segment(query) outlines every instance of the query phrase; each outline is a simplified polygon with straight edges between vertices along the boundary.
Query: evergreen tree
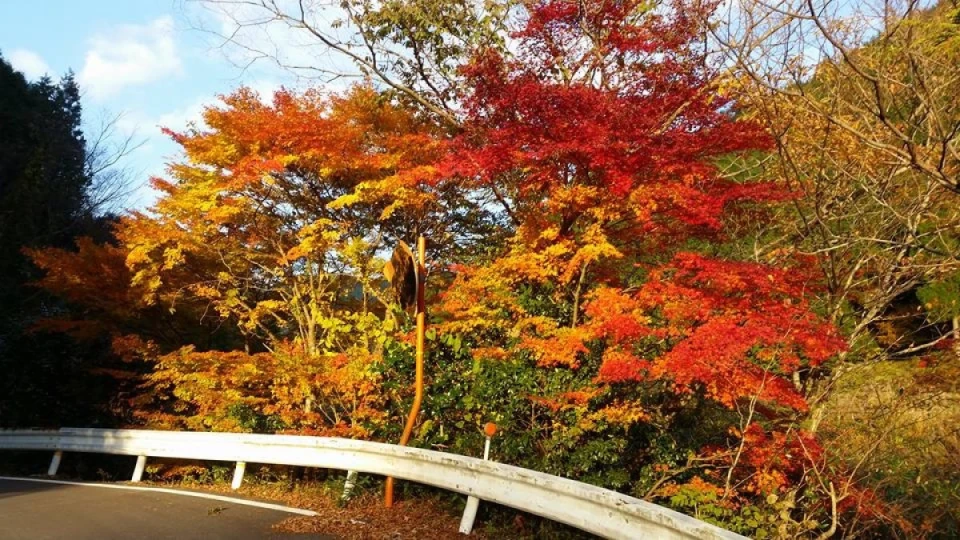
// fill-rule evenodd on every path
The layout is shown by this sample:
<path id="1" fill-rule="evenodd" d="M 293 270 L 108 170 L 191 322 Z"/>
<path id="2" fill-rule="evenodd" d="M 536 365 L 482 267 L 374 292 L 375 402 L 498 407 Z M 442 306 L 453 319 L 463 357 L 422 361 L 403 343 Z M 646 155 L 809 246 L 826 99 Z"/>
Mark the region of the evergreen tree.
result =
<path id="1" fill-rule="evenodd" d="M 92 394 L 81 369 L 84 353 L 62 337 L 35 333 L 30 330 L 37 320 L 64 309 L 63 304 L 30 285 L 40 274 L 23 252 L 24 248 L 47 246 L 72 247 L 74 236 L 92 233 L 98 222 L 87 204 L 87 192 L 92 181 L 86 170 L 85 142 L 81 127 L 80 92 L 71 72 L 56 83 L 47 77 L 32 83 L 0 56 L 0 374 L 0 426 L 55 424 L 87 416 L 84 404 L 90 404 Z"/>

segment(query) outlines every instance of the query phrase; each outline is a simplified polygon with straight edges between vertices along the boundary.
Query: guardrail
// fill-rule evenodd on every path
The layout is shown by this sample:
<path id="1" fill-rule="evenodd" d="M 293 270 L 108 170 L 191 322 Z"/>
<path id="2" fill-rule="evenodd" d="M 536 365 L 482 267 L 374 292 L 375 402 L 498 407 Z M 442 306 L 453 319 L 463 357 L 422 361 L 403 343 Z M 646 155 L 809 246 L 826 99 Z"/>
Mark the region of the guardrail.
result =
<path id="1" fill-rule="evenodd" d="M 64 428 L 58 431 L 0 431 L 0 450 L 46 450 L 55 452 L 47 474 L 55 475 L 64 452 L 83 452 L 138 456 L 132 480 L 139 482 L 148 457 L 179 458 L 237 462 L 233 488 L 237 489 L 242 481 L 246 463 L 280 464 L 355 471 L 399 478 L 445 489 L 535 514 L 606 538 L 625 539 L 647 538 L 668 539 L 740 539 L 744 537 L 672 510 L 613 491 L 532 470 L 466 456 L 366 441 L 310 436 Z"/>

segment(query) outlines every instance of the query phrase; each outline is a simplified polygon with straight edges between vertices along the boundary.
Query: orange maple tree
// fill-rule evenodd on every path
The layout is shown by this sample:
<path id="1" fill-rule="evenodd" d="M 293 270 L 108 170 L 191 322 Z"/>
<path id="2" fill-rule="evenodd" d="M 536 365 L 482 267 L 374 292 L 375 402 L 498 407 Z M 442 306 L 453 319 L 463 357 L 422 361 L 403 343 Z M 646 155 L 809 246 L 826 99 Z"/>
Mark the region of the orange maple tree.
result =
<path id="1" fill-rule="evenodd" d="M 459 196 L 454 190 L 441 191 L 422 186 L 436 175 L 435 163 L 441 149 L 436 128 L 367 86 L 359 86 L 342 95 L 277 91 L 267 103 L 249 89 L 240 89 L 204 111 L 204 126 L 169 134 L 183 148 L 184 160 L 169 165 L 170 180 L 155 177 L 151 182 L 162 194 L 150 209 L 125 215 L 114 228 L 118 247 L 80 240 L 78 253 L 44 249 L 33 253 L 34 261 L 48 272 L 42 285 L 91 310 L 89 320 L 52 323 L 66 330 L 85 325 L 113 336 L 115 352 L 128 360 L 141 359 L 155 366 L 145 378 L 141 393 L 129 402 L 142 420 L 154 425 L 200 429 L 294 429 L 305 432 L 363 435 L 383 414 L 375 407 L 383 400 L 373 368 L 400 322 L 378 280 L 382 261 L 374 255 L 402 233 L 420 226 L 438 235 L 454 233 L 454 225 L 436 218 Z M 232 338 L 218 341 L 160 339 L 152 329 L 129 324 L 133 319 L 182 312 L 196 322 L 229 327 Z M 93 284 L 110 277 L 109 294 L 99 294 Z"/>
<path id="2" fill-rule="evenodd" d="M 181 297 L 205 301 L 212 315 L 235 325 L 248 341 L 248 352 L 223 354 L 185 349 L 161 357 L 151 380 L 156 388 L 168 387 L 175 397 L 197 408 L 196 415 L 206 427 L 237 429 L 229 423 L 230 407 L 247 406 L 284 427 L 301 431 L 364 435 L 367 424 L 380 416 L 372 405 L 382 399 L 373 367 L 397 323 L 376 277 L 383 262 L 374 254 L 413 222 L 425 225 L 443 206 L 442 195 L 419 187 L 437 174 L 433 165 L 440 148 L 435 129 L 365 85 L 342 96 L 278 91 L 269 104 L 244 88 L 204 112 L 205 127 L 169 134 L 182 146 L 186 159 L 169 167 L 175 182 L 157 179 L 153 183 L 164 194 L 147 214 L 136 214 L 124 222 L 117 234 L 129 250 L 126 263 L 133 273 L 132 284 L 143 287 L 143 300 L 175 306 Z M 182 285 L 175 288 L 164 286 L 169 277 Z"/>

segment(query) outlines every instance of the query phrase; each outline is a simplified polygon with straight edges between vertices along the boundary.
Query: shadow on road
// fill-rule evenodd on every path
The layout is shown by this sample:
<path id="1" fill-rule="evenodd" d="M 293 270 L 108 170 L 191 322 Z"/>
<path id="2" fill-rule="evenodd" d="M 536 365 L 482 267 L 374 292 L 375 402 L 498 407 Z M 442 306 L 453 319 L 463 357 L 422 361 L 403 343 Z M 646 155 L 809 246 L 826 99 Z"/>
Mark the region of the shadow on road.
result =
<path id="1" fill-rule="evenodd" d="M 150 491 L 118 489 L 17 480 L 0 480 L 0 513 L 3 517 L 2 534 L 3 539 L 108 539 L 118 538 L 197 539 L 222 538 L 253 539 L 290 537 L 274 531 L 272 526 L 293 515 L 279 510 L 248 506 L 239 503 Z M 311 536 L 297 535 L 296 538 L 313 538 L 331 540 L 329 536 Z"/>
<path id="2" fill-rule="evenodd" d="M 38 493 L 72 487 L 60 484 L 14 481 L 6 481 L 0 480 L 0 500 L 24 495 Z"/>

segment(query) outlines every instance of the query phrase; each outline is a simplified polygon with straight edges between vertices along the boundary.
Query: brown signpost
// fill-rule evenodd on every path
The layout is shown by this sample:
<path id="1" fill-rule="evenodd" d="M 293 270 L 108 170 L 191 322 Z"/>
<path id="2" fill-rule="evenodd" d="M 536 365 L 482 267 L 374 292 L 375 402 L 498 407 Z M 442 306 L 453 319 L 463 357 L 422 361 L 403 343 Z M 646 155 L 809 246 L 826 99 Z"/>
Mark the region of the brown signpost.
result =
<path id="1" fill-rule="evenodd" d="M 400 240 L 391 257 L 384 267 L 383 273 L 393 288 L 402 308 L 406 309 L 414 305 L 417 299 L 418 272 L 419 268 L 413 253 L 408 245 Z"/>
<path id="2" fill-rule="evenodd" d="M 391 282 L 404 309 L 413 303 L 414 297 L 416 306 L 416 350 L 415 395 L 413 404 L 407 418 L 403 433 L 399 444 L 404 447 L 409 441 L 423 398 L 423 374 L 426 318 L 424 293 L 426 272 L 425 263 L 425 239 L 420 235 L 417 242 L 417 260 L 415 260 L 408 246 L 401 241 L 384 271 L 385 275 Z M 387 477 L 385 491 L 385 506 L 389 508 L 393 506 L 393 477 Z"/>

